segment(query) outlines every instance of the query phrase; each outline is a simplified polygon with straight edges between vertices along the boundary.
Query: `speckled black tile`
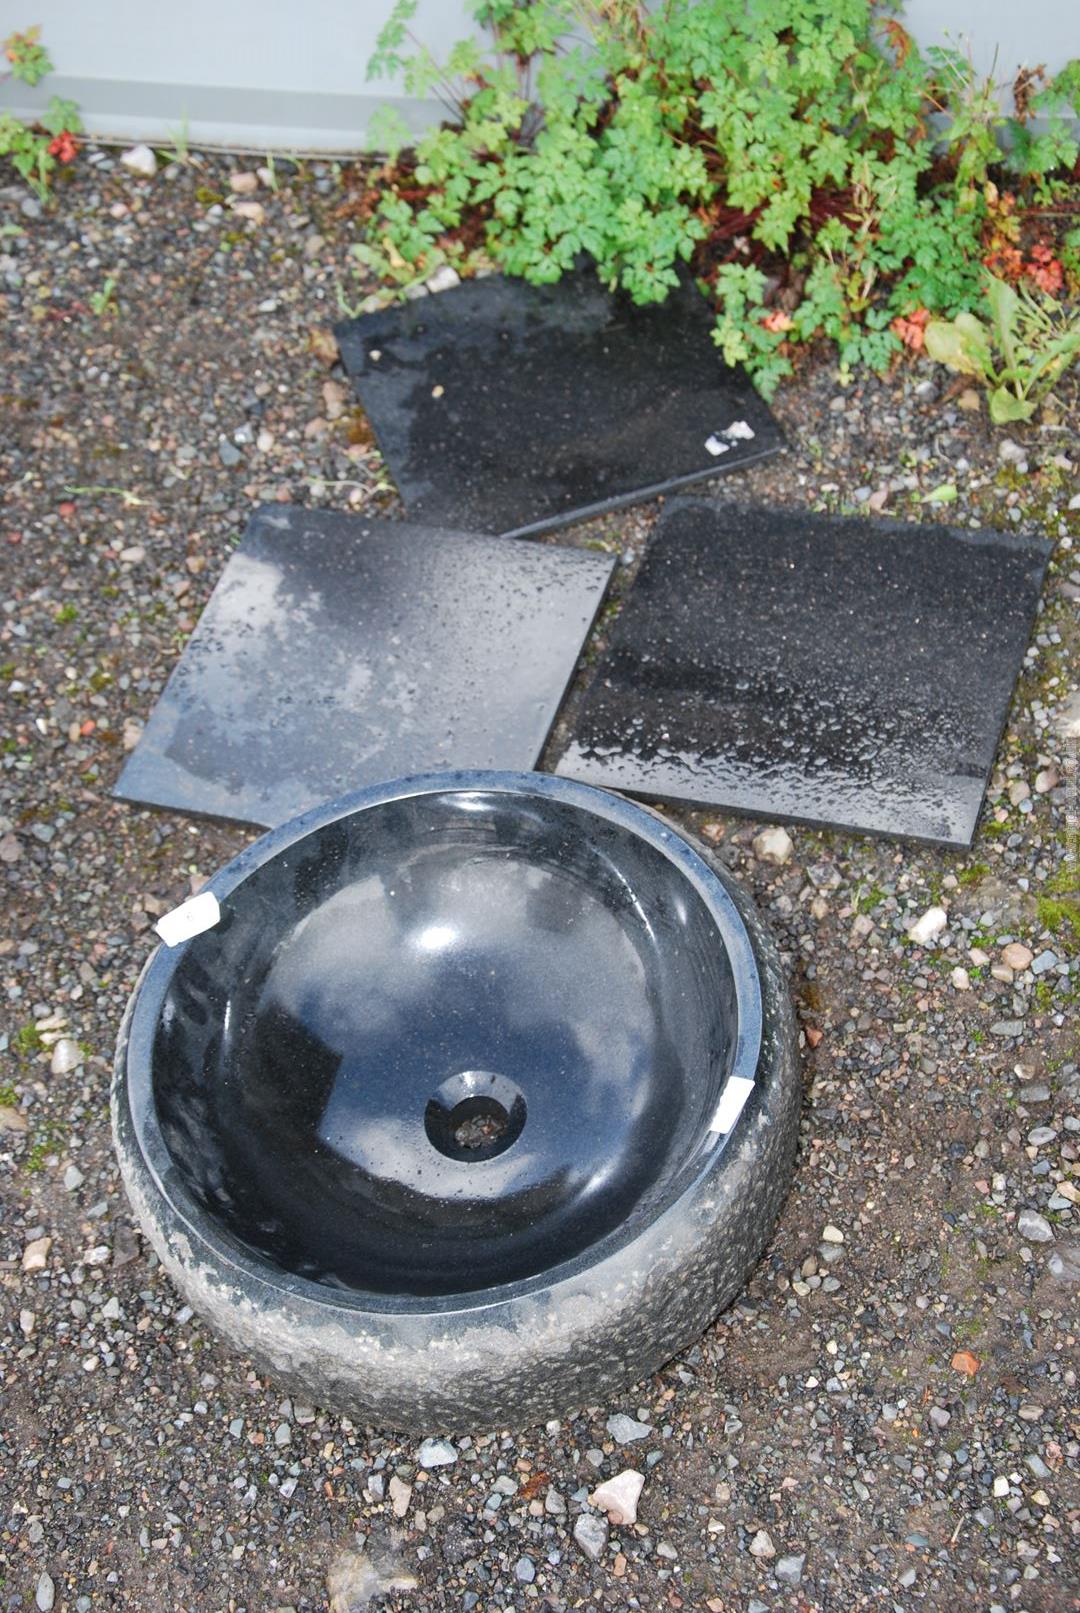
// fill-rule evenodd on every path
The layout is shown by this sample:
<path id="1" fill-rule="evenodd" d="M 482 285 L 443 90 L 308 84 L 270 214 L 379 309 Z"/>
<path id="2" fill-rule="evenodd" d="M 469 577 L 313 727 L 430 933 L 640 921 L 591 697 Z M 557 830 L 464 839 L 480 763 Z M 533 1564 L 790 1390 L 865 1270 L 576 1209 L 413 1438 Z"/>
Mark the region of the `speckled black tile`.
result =
<path id="1" fill-rule="evenodd" d="M 961 847 L 969 845 L 1035 613 L 1051 545 L 1036 538 L 872 519 L 840 519 L 792 511 L 746 510 L 681 498 L 664 514 L 578 717 L 574 740 L 556 769 L 567 776 L 662 800 L 712 805 L 756 815 L 920 839 Z"/>
<path id="2" fill-rule="evenodd" d="M 662 305 L 643 308 L 605 290 L 593 275 L 581 272 L 551 287 L 492 277 L 344 323 L 336 331 L 343 358 L 410 515 L 431 522 L 515 536 L 551 529 L 745 464 L 777 450 L 782 441 L 778 425 L 743 373 L 725 366 L 711 338 L 712 316 L 697 290 L 685 285 Z"/>
<path id="3" fill-rule="evenodd" d="M 535 766 L 614 564 L 602 555 L 546 545 L 523 545 L 388 521 L 276 506 L 255 513 L 113 792 L 124 799 L 272 827 L 323 801 L 365 785 L 432 769 L 470 767 L 528 770 Z"/>

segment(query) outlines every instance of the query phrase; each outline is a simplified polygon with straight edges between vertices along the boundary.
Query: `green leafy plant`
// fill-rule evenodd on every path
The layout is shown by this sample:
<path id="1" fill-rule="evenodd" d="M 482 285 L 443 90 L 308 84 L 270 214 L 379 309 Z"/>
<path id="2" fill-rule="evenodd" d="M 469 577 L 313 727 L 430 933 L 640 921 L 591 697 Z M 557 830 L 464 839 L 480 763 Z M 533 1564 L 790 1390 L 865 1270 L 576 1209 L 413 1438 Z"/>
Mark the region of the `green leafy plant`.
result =
<path id="1" fill-rule="evenodd" d="M 931 320 L 926 326 L 925 341 L 927 355 L 958 373 L 978 378 L 989 390 L 989 413 L 995 424 L 1030 420 L 1040 404 L 1080 354 L 1080 314 L 1070 312 L 1054 298 L 1021 285 L 1014 287 L 993 275 L 987 275 L 985 293 L 987 320 L 965 310 L 950 321 Z"/>
<path id="2" fill-rule="evenodd" d="M 1062 243 L 1061 258 L 1064 270 L 1075 290 L 1080 292 L 1080 225 L 1067 232 Z"/>
<path id="3" fill-rule="evenodd" d="M 0 112 L 0 157 L 8 155 L 17 171 L 42 200 L 48 195 L 50 177 L 57 166 L 72 161 L 77 153 L 76 136 L 83 128 L 74 102 L 53 96 L 41 116 L 38 125 L 30 126 L 9 112 Z M 33 88 L 53 69 L 46 49 L 40 43 L 40 29 L 32 28 L 24 32 L 11 34 L 3 43 L 3 52 L 11 68 L 1 77 L 18 79 Z"/>
<path id="4" fill-rule="evenodd" d="M 115 296 L 116 278 L 108 275 L 99 291 L 90 294 L 89 303 L 92 311 L 96 317 L 101 318 L 116 311 L 116 300 Z"/>
<path id="5" fill-rule="evenodd" d="M 979 301 L 986 179 L 1006 124 L 993 91 L 958 54 L 941 50 L 922 57 L 903 28 L 866 0 L 661 0 L 474 0 L 473 12 L 485 35 L 460 42 L 442 62 L 410 33 L 417 0 L 397 0 L 369 67 L 369 77 L 399 76 L 408 94 L 441 100 L 448 120 L 408 149 L 409 133 L 387 112 L 371 136 L 390 157 L 353 209 L 363 225 L 356 257 L 393 287 L 403 288 L 447 262 L 463 273 L 489 262 L 536 283 L 555 281 L 583 258 L 592 258 L 602 279 L 642 303 L 663 300 L 682 273 L 694 273 L 717 303 L 716 344 L 729 361 L 745 363 L 766 393 L 790 370 L 798 345 L 823 336 L 836 344 L 842 366 L 886 364 L 902 349 L 904 322 L 924 309 L 950 317 Z M 1048 174 L 1071 150 L 1064 110 L 1080 88 L 1068 71 L 1043 89 L 1029 89 L 1024 116 L 1054 111 L 1049 132 L 1033 136 L 1022 119 L 1012 152 L 1025 173 Z M 932 118 L 950 116 L 943 161 Z"/>
<path id="6" fill-rule="evenodd" d="M 1046 81 L 1043 69 L 1022 70 L 1013 87 L 1018 116 L 1005 121 L 1009 166 L 1018 174 L 1035 176 L 1041 180 L 1058 169 L 1072 169 L 1080 153 L 1075 130 L 1075 111 L 1080 105 L 1080 59 L 1073 59 L 1052 80 Z"/>

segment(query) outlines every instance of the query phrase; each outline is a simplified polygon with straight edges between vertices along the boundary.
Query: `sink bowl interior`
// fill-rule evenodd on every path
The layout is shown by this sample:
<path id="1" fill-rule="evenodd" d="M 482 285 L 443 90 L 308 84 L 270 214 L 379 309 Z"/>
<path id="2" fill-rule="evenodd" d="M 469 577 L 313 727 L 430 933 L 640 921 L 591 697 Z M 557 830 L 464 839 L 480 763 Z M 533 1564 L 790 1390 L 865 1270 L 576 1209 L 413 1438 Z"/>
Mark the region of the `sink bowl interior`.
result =
<path id="1" fill-rule="evenodd" d="M 539 792 L 447 788 L 366 805 L 287 843 L 222 895 L 222 921 L 180 951 L 155 1006 L 149 1058 L 154 1122 L 186 1190 L 223 1231 L 276 1268 L 340 1289 L 400 1295 L 453 1295 L 529 1278 L 658 1213 L 697 1168 L 737 1043 L 738 999 L 733 967 L 709 902 L 667 849 L 656 822 L 634 807 L 618 820 L 585 809 L 570 802 Z"/>

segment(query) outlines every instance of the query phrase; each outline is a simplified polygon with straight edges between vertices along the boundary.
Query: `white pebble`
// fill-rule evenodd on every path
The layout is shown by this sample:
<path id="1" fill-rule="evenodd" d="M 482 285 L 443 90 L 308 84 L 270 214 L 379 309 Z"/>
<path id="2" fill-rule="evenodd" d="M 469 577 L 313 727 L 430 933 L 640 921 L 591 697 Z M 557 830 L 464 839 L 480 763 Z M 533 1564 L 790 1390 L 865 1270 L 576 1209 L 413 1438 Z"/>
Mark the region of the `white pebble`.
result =
<path id="1" fill-rule="evenodd" d="M 433 293 L 439 293 L 454 288 L 460 284 L 460 275 L 449 265 L 441 265 L 427 281 L 427 289 Z"/>
<path id="2" fill-rule="evenodd" d="M 50 1064 L 50 1072 L 55 1076 L 61 1076 L 72 1072 L 83 1064 L 83 1054 L 77 1042 L 69 1037 L 62 1037 L 54 1044 Z"/>
<path id="3" fill-rule="evenodd" d="M 791 858 L 794 848 L 790 835 L 783 827 L 776 826 L 763 829 L 753 838 L 753 850 L 759 860 L 777 865 L 786 864 Z"/>
<path id="4" fill-rule="evenodd" d="M 30 1273 L 43 1270 L 47 1267 L 49 1253 L 53 1240 L 50 1236 L 44 1236 L 27 1243 L 22 1256 L 21 1268 L 24 1273 Z"/>
<path id="5" fill-rule="evenodd" d="M 1075 692 L 1058 711 L 1054 724 L 1059 734 L 1066 739 L 1075 739 L 1080 738 L 1080 692 Z"/>
<path id="6" fill-rule="evenodd" d="M 914 923 L 908 932 L 909 939 L 919 946 L 927 946 L 939 937 L 948 925 L 948 915 L 941 906 L 932 906 Z"/>
<path id="7" fill-rule="evenodd" d="M 122 154 L 119 160 L 122 166 L 140 177 L 151 178 L 155 176 L 157 171 L 157 159 L 151 148 L 144 144 L 138 144 Z"/>
<path id="8" fill-rule="evenodd" d="M 644 1484 L 644 1475 L 636 1470 L 628 1469 L 599 1485 L 589 1497 L 590 1504 L 607 1513 L 610 1523 L 617 1525 L 630 1525 L 636 1522 L 637 1506 Z"/>

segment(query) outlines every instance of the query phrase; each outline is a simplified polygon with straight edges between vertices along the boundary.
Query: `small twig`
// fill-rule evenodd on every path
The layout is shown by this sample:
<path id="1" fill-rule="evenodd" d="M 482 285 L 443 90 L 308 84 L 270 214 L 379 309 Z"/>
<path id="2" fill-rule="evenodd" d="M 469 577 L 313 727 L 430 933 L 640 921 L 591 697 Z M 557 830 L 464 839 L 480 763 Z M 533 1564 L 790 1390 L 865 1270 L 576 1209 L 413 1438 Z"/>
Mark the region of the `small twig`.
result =
<path id="1" fill-rule="evenodd" d="M 120 497 L 127 508 L 145 507 L 150 501 L 141 498 L 126 489 L 119 487 L 100 485 L 90 486 L 65 486 L 64 492 L 71 496 L 92 496 L 102 494 L 108 494 Z"/>
<path id="2" fill-rule="evenodd" d="M 440 100 L 450 113 L 460 119 L 464 113 L 464 103 L 457 93 L 454 84 L 430 49 L 410 30 L 406 30 L 407 37 L 433 69 L 445 90 L 445 95 L 438 85 L 433 85 Z"/>
<path id="3" fill-rule="evenodd" d="M 373 487 L 371 483 L 345 479 L 326 479 L 319 477 L 307 477 L 309 489 L 316 487 L 325 488 L 356 488 L 371 492 L 380 490 L 377 485 Z"/>

